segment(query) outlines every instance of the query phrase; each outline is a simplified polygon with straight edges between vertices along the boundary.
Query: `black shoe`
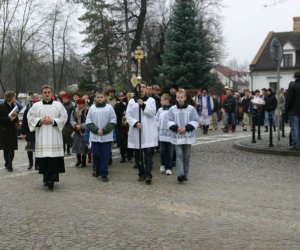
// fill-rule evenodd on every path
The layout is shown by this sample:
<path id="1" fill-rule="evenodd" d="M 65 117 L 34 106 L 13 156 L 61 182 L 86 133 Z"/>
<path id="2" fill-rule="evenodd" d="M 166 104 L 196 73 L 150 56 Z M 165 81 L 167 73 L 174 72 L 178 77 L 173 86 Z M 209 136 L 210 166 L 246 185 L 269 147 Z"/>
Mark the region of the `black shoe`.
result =
<path id="1" fill-rule="evenodd" d="M 28 170 L 31 170 L 33 166 L 33 164 L 31 162 L 28 167 Z"/>
<path id="2" fill-rule="evenodd" d="M 108 182 L 109 179 L 107 178 L 109 177 L 103 176 L 102 175 L 101 180 L 104 182 Z"/>
<path id="3" fill-rule="evenodd" d="M 81 168 L 86 167 L 86 159 L 87 157 L 86 156 L 82 156 L 81 164 L 82 162 L 81 167 L 83 167 Z"/>
<path id="4" fill-rule="evenodd" d="M 7 167 L 8 172 L 13 172 L 13 168 L 11 167 Z"/>
<path id="5" fill-rule="evenodd" d="M 81 159 L 81 155 L 80 154 L 76 154 L 77 162 L 75 163 L 75 167 L 81 166 L 79 165 L 82 163 Z"/>
<path id="6" fill-rule="evenodd" d="M 145 180 L 145 177 L 143 176 L 139 176 L 138 181 L 141 182 Z"/>
<path id="7" fill-rule="evenodd" d="M 152 184 L 152 179 L 150 177 L 146 177 L 145 179 L 145 183 L 149 185 Z"/>
<path id="8" fill-rule="evenodd" d="M 228 133 L 228 130 L 227 129 L 223 129 L 224 134 L 225 133 Z"/>
<path id="9" fill-rule="evenodd" d="M 48 181 L 47 183 L 48 189 L 53 190 L 54 186 L 54 182 L 52 181 Z"/>
<path id="10" fill-rule="evenodd" d="M 80 166 L 81 162 L 76 161 L 78 162 L 75 163 L 75 167 L 76 167 Z"/>
<path id="11" fill-rule="evenodd" d="M 184 181 L 188 181 L 188 178 L 186 176 L 182 176 L 182 180 Z"/>
<path id="12" fill-rule="evenodd" d="M 181 183 L 185 180 L 183 180 L 183 176 L 178 176 L 177 179 L 179 183 Z"/>
<path id="13" fill-rule="evenodd" d="M 99 173 L 95 172 L 93 174 L 94 177 L 99 177 L 101 175 Z"/>
<path id="14" fill-rule="evenodd" d="M 125 163 L 126 161 L 127 160 L 123 159 L 119 162 L 121 163 Z"/>

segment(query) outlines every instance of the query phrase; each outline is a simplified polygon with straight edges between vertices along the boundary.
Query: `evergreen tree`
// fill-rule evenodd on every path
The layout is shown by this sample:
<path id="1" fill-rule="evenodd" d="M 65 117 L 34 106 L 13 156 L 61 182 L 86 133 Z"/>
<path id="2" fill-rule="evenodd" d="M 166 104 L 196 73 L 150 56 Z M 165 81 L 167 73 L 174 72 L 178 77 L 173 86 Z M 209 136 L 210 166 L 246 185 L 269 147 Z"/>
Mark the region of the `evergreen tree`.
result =
<path id="1" fill-rule="evenodd" d="M 166 85 L 177 84 L 186 88 L 195 87 L 207 87 L 210 80 L 210 71 L 212 67 L 212 47 L 209 42 L 207 32 L 204 28 L 202 19 L 198 14 L 196 9 L 194 0 L 176 0 L 173 12 L 171 19 L 170 28 L 167 30 L 165 50 L 163 57 L 163 65 L 158 68 L 160 74 L 158 81 Z"/>
<path id="2" fill-rule="evenodd" d="M 86 13 L 78 20 L 80 20 L 89 24 L 86 29 L 83 33 L 87 35 L 87 38 L 83 41 L 92 45 L 91 51 L 88 55 L 89 58 L 96 71 L 96 76 L 97 80 L 105 85 L 113 85 L 119 72 L 118 71 L 118 57 L 120 50 L 118 46 L 118 40 L 115 33 L 115 22 L 111 18 L 109 14 L 111 5 L 106 3 L 106 1 L 102 0 L 84 0 L 83 3 L 86 9 Z"/>
<path id="3" fill-rule="evenodd" d="M 78 85 L 80 91 L 94 91 L 98 87 L 96 83 L 93 80 L 93 67 L 89 61 L 86 61 L 85 63 L 84 74 L 80 79 L 79 83 L 79 87 Z"/>

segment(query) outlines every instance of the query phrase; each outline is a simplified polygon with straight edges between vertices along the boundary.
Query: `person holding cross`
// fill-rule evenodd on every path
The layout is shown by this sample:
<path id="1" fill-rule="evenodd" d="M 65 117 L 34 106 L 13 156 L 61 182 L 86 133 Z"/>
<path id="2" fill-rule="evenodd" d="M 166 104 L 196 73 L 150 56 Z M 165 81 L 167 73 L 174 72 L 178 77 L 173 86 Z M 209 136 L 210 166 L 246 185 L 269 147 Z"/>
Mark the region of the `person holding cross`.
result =
<path id="1" fill-rule="evenodd" d="M 136 164 L 138 167 L 139 172 L 139 176 L 138 181 L 145 181 L 146 184 L 152 184 L 152 169 L 153 159 L 152 161 L 153 153 L 153 148 L 158 146 L 158 132 L 156 120 L 155 116 L 156 114 L 156 104 L 155 100 L 151 97 L 147 97 L 147 84 L 145 81 L 141 81 L 139 88 L 140 89 L 140 93 L 129 101 L 128 106 L 126 112 L 126 118 L 129 125 L 128 140 L 128 148 L 137 149 L 135 150 Z M 140 120 L 139 117 L 139 108 L 141 113 Z M 141 136 L 138 134 L 141 133 Z"/>

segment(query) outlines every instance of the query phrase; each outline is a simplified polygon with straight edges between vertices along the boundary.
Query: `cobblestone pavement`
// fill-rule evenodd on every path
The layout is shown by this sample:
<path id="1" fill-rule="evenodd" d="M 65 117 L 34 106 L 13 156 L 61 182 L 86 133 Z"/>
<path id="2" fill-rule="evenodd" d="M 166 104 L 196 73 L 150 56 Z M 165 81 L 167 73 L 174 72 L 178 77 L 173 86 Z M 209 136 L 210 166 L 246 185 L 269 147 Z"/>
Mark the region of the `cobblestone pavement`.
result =
<path id="1" fill-rule="evenodd" d="M 61 180 L 51 192 L 42 185 L 40 176 L 33 170 L 27 171 L 27 158 L 24 151 L 24 142 L 20 141 L 20 150 L 16 152 L 13 173 L 8 173 L 3 167 L 3 157 L 1 152 L 0 161 L 0 249 L 167 249 L 289 249 L 300 249 L 300 173 L 299 158 L 256 154 L 231 148 L 235 139 L 251 140 L 251 132 L 242 132 L 223 134 L 218 131 L 210 131 L 206 137 L 199 132 L 197 142 L 193 149 L 189 181 L 185 184 L 177 184 L 176 175 L 167 176 L 159 173 L 159 163 L 157 153 L 155 157 L 153 186 L 137 182 L 137 170 L 132 168 L 133 163 L 119 164 L 117 149 L 114 149 L 114 163 L 110 168 L 109 183 L 104 183 L 91 175 L 91 166 L 84 168 L 74 168 L 75 157 L 66 158 L 67 172 L 61 175 Z"/>

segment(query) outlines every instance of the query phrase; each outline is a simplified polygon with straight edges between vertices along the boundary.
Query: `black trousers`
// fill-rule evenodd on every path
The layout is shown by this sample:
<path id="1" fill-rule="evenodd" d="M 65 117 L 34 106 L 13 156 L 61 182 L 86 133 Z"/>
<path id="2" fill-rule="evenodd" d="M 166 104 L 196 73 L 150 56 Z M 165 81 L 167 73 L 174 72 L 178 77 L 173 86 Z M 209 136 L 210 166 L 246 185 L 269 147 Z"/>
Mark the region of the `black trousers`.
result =
<path id="1" fill-rule="evenodd" d="M 139 149 L 135 149 L 135 162 L 138 167 L 140 177 L 147 177 L 152 178 L 152 172 L 151 174 L 152 169 L 153 161 L 154 148 L 152 147 L 150 148 L 144 148 L 140 150 Z"/>
<path id="2" fill-rule="evenodd" d="M 42 158 L 36 158 L 39 166 L 39 174 L 43 174 L 43 181 L 46 183 L 50 181 L 54 182 L 58 182 L 59 180 L 59 173 L 64 173 L 65 171 L 64 158 L 62 157 L 46 157 Z"/>
<path id="3" fill-rule="evenodd" d="M 5 167 L 8 168 L 12 168 L 12 164 L 14 157 L 14 150 L 3 150 L 3 152 L 5 163 Z"/>

